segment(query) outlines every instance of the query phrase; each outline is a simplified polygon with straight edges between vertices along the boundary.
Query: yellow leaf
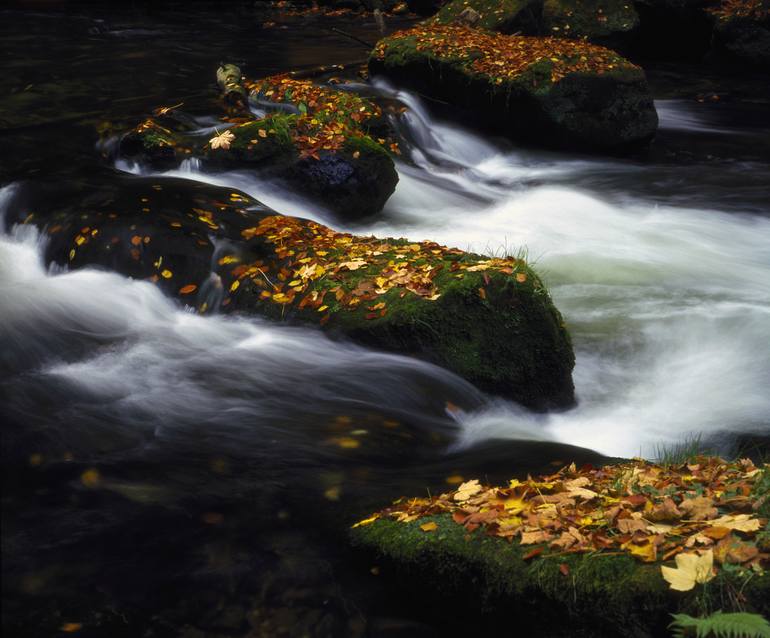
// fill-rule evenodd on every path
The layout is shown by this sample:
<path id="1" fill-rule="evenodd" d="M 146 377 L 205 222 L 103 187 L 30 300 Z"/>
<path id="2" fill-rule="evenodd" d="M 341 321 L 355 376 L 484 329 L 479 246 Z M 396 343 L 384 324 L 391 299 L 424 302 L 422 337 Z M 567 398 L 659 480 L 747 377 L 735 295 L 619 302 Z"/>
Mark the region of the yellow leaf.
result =
<path id="1" fill-rule="evenodd" d="M 467 500 L 472 496 L 480 492 L 482 488 L 478 480 L 474 479 L 461 484 L 459 487 L 453 498 L 457 501 L 463 501 Z"/>
<path id="2" fill-rule="evenodd" d="M 713 527 L 721 527 L 746 532 L 758 531 L 761 526 L 759 519 L 752 519 L 750 514 L 740 514 L 736 515 L 726 515 L 708 522 Z"/>
<path id="3" fill-rule="evenodd" d="M 81 474 L 81 481 L 84 486 L 91 488 L 96 487 L 100 484 L 101 478 L 99 471 L 94 468 L 92 468 L 85 471 Z"/>
<path id="4" fill-rule="evenodd" d="M 503 503 L 505 510 L 513 510 L 511 513 L 515 514 L 524 510 L 528 508 L 528 503 L 521 498 L 514 497 L 506 499 Z"/>
<path id="5" fill-rule="evenodd" d="M 73 633 L 79 631 L 83 627 L 82 623 L 73 622 L 69 622 L 63 624 L 60 628 L 61 631 L 67 633 Z"/>
<path id="6" fill-rule="evenodd" d="M 714 577 L 713 570 L 713 550 L 709 549 L 701 555 L 693 553 L 680 553 L 675 558 L 676 568 L 661 566 L 661 571 L 664 579 L 670 583 L 670 588 L 679 591 L 688 591 L 694 588 L 696 584 L 706 583 Z"/>
<path id="7" fill-rule="evenodd" d="M 212 149 L 216 149 L 220 148 L 224 150 L 228 150 L 235 139 L 235 135 L 229 131 L 225 131 L 219 135 L 219 133 L 209 140 L 209 144 Z"/>
<path id="8" fill-rule="evenodd" d="M 232 292 L 236 291 L 239 287 L 240 283 L 239 280 L 234 280 L 229 288 L 230 292 Z"/>
<path id="9" fill-rule="evenodd" d="M 161 275 L 162 277 L 167 279 L 172 277 L 174 275 L 173 274 L 170 270 L 166 269 L 164 269 L 161 273 Z"/>
<path id="10" fill-rule="evenodd" d="M 420 525 L 420 528 L 425 532 L 430 532 L 435 531 L 438 527 L 436 523 L 432 521 Z"/>
<path id="11" fill-rule="evenodd" d="M 621 549 L 628 551 L 632 555 L 640 559 L 644 562 L 654 562 L 657 558 L 657 552 L 656 545 L 652 542 L 652 538 L 648 538 L 641 542 L 636 542 L 630 541 L 621 545 Z"/>
<path id="12" fill-rule="evenodd" d="M 378 514 L 374 514 L 374 515 L 368 518 L 362 520 L 356 523 L 351 527 L 353 528 L 368 525 L 372 523 L 378 519 L 380 515 Z"/>

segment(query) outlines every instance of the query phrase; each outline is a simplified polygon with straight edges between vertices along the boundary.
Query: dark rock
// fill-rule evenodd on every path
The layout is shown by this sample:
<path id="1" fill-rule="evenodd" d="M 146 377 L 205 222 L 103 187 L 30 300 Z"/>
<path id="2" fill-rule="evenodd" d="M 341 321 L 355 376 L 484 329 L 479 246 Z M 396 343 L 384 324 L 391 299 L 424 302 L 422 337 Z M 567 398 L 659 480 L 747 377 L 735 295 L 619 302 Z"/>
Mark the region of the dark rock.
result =
<path id="1" fill-rule="evenodd" d="M 359 219 L 379 212 L 395 189 L 398 177 L 388 149 L 398 150 L 394 142 L 389 142 L 383 118 L 378 106 L 352 93 L 318 86 L 307 80 L 294 80 L 285 75 L 236 85 L 262 104 L 273 104 L 278 111 L 258 120 L 248 114 L 233 124 L 225 121 L 216 134 L 200 135 L 191 119 L 177 110 L 161 109 L 123 137 L 120 144 L 120 152 L 127 158 L 143 161 L 163 171 L 173 168 L 189 157 L 199 159 L 208 169 L 222 170 L 249 168 L 268 178 L 286 181 L 301 194 L 316 199 L 324 206 L 342 217 Z M 234 70 L 228 74 L 221 73 L 221 82 L 232 87 Z M 243 95 L 233 89 L 225 95 Z"/>
<path id="2" fill-rule="evenodd" d="M 717 50 L 742 63 L 759 68 L 770 68 L 770 0 L 748 0 L 744 2 L 725 0 L 711 13 L 715 16 L 714 43 Z"/>
<path id="3" fill-rule="evenodd" d="M 22 221 L 41 225 L 49 238 L 45 259 L 71 267 L 102 266 L 134 278 L 153 281 L 167 293 L 203 313 L 219 310 L 261 315 L 279 321 L 320 326 L 329 333 L 383 350 L 413 355 L 445 367 L 487 391 L 506 396 L 533 408 L 564 407 L 574 404 L 571 371 L 575 360 L 564 323 L 537 274 L 520 258 L 490 259 L 429 242 L 411 243 L 406 240 L 351 236 L 311 221 L 278 215 L 242 193 L 194 186 L 187 180 L 150 180 L 142 195 L 117 204 L 110 193 L 92 197 L 76 210 L 55 211 L 44 219 L 34 215 Z"/>
<path id="4" fill-rule="evenodd" d="M 657 126 L 657 117 L 644 73 L 641 69 L 608 49 L 582 42 L 552 38 L 494 35 L 458 26 L 433 25 L 400 32 L 380 41 L 368 63 L 372 75 L 385 75 L 398 84 L 414 88 L 429 96 L 466 110 L 489 128 L 514 138 L 548 146 L 617 151 L 644 144 L 652 138 Z"/>

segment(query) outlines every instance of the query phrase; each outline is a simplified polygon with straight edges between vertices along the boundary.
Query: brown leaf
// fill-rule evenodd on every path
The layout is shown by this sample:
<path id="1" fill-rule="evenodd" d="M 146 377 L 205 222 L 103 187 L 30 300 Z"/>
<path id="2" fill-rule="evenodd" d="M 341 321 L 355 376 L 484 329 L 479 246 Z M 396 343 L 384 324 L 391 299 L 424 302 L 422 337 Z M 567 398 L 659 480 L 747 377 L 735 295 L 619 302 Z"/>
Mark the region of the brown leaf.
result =
<path id="1" fill-rule="evenodd" d="M 718 511 L 714 505 L 713 499 L 702 496 L 684 500 L 678 508 L 683 512 L 683 516 L 691 520 L 699 521 L 712 519 L 718 517 Z"/>

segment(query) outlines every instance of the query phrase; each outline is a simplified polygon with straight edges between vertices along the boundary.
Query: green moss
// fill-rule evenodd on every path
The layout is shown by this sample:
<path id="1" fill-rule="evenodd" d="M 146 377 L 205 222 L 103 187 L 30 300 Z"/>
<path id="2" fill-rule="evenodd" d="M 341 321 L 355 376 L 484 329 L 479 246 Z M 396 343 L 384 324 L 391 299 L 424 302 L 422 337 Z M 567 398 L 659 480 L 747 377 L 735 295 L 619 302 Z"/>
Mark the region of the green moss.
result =
<path id="1" fill-rule="evenodd" d="M 235 137 L 228 150 L 223 150 L 206 148 L 208 141 L 199 140 L 195 149 L 196 154 L 205 153 L 209 158 L 232 163 L 259 163 L 269 159 L 273 162 L 281 161 L 286 162 L 296 158 L 299 152 L 295 143 L 292 138 L 291 132 L 296 123 L 297 117 L 293 115 L 276 114 L 262 119 L 235 126 L 228 129 Z"/>
<path id="2" fill-rule="evenodd" d="M 770 589 L 770 573 L 755 575 L 746 580 L 736 574 L 724 574 L 706 587 L 683 593 L 673 592 L 662 578 L 659 565 L 644 564 L 626 555 L 588 554 L 564 554 L 523 560 L 532 548 L 485 535 L 479 530 L 469 534 L 445 513 L 405 523 L 384 519 L 351 530 L 351 542 L 380 566 L 383 576 L 398 582 L 409 594 L 419 595 L 426 610 L 436 608 L 448 622 L 464 622 L 474 626 L 486 617 L 490 624 L 501 617 L 515 618 L 522 625 L 539 623 L 544 636 L 550 630 L 557 634 L 622 636 L 656 634 L 664 629 L 672 612 L 700 613 L 703 608 L 724 606 L 731 592 L 742 591 L 749 607 L 766 612 Z M 436 522 L 438 530 L 426 533 L 419 526 L 429 521 Z M 453 618 L 453 601 L 461 601 L 462 618 Z"/>
<path id="3" fill-rule="evenodd" d="M 600 40 L 613 34 L 631 31 L 639 25 L 639 17 L 632 3 L 627 0 L 543 0 L 543 28 L 546 33 L 563 37 L 587 38 L 591 40 Z"/>
<path id="4" fill-rule="evenodd" d="M 434 25 L 415 28 L 389 36 L 378 43 L 369 63 L 370 73 L 386 75 L 402 85 L 413 87 L 427 95 L 470 111 L 484 126 L 515 138 L 551 146 L 591 148 L 624 148 L 646 143 L 656 131 L 657 117 L 643 71 L 611 50 L 582 41 L 493 34 L 465 27 Z"/>
<path id="5" fill-rule="evenodd" d="M 468 6 L 480 14 L 480 19 L 477 27 L 510 34 L 523 24 L 530 24 L 535 22 L 541 0 L 454 0 L 443 6 L 439 12 L 431 21 L 438 24 L 452 24 Z"/>

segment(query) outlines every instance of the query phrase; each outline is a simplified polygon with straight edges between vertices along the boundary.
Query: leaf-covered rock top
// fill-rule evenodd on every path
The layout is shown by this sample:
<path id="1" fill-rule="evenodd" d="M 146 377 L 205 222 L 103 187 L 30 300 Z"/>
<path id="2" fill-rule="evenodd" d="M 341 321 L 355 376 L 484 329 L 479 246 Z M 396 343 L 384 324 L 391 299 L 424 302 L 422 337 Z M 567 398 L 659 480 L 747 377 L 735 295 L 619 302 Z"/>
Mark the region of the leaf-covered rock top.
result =
<path id="1" fill-rule="evenodd" d="M 382 129 L 384 123 L 382 109 L 372 101 L 351 92 L 318 85 L 309 80 L 294 79 L 285 73 L 257 80 L 244 80 L 244 87 L 257 99 L 275 103 L 292 104 L 298 109 L 297 131 L 292 137 L 305 154 L 316 158 L 321 150 L 335 151 L 341 148 L 348 139 L 373 135 L 372 141 L 398 154 L 398 144 L 393 140 L 377 136 L 377 129 Z"/>
<path id="2" fill-rule="evenodd" d="M 690 560 L 678 560 L 676 564 L 701 563 L 713 560 L 726 569 L 739 567 L 760 572 L 770 564 L 767 525 L 770 512 L 770 465 L 760 469 L 747 459 L 731 463 L 715 457 L 701 457 L 689 463 L 673 467 L 657 465 L 640 460 L 599 468 L 569 466 L 552 475 L 511 481 L 508 486 L 490 487 L 473 480 L 462 483 L 456 490 L 431 498 L 400 499 L 391 506 L 357 523 L 354 527 L 369 525 L 382 518 L 408 523 L 442 514 L 449 514 L 454 525 L 462 525 L 468 533 L 482 527 L 485 534 L 532 547 L 524 560 L 540 555 L 604 552 L 626 553 L 644 562 L 667 561 L 683 554 L 692 555 Z M 663 575 L 680 583 L 690 577 L 666 568 Z M 421 526 L 426 534 L 438 528 L 430 521 Z M 702 582 L 710 578 L 710 572 L 700 576 Z"/>
<path id="3" fill-rule="evenodd" d="M 735 18 L 745 18 L 757 21 L 762 21 L 770 19 L 770 0 L 722 0 L 721 4 L 709 11 L 721 21 L 728 21 Z"/>
<path id="4" fill-rule="evenodd" d="M 257 226 L 242 230 L 242 236 L 247 240 L 258 238 L 269 243 L 275 252 L 270 258 L 246 264 L 236 264 L 232 269 L 231 291 L 236 291 L 244 280 L 262 289 L 260 297 L 282 306 L 295 305 L 298 310 L 315 310 L 321 324 L 340 311 L 363 313 L 365 319 L 378 319 L 387 315 L 390 305 L 410 296 L 433 302 L 441 297 L 444 284 L 466 277 L 466 273 L 483 273 L 478 293 L 481 298 L 485 295 L 483 284 L 493 274 L 511 277 L 519 286 L 540 287 L 540 282 L 523 260 L 512 258 L 484 258 L 428 241 L 412 243 L 402 239 L 380 239 L 373 237 L 358 237 L 337 231 L 314 222 L 276 215 L 264 217 Z"/>
<path id="5" fill-rule="evenodd" d="M 486 78 L 493 84 L 515 81 L 525 81 L 533 74 L 527 73 L 537 67 L 539 76 L 545 71 L 553 84 L 570 74 L 602 75 L 606 73 L 631 72 L 641 73 L 641 69 L 609 49 L 585 42 L 548 37 L 510 36 L 489 33 L 463 26 L 445 25 L 430 25 L 399 32 L 378 42 L 373 53 L 374 59 L 383 60 L 390 56 L 407 60 L 417 54 L 428 55 L 442 62 L 458 64 L 470 72 Z"/>

